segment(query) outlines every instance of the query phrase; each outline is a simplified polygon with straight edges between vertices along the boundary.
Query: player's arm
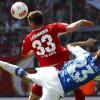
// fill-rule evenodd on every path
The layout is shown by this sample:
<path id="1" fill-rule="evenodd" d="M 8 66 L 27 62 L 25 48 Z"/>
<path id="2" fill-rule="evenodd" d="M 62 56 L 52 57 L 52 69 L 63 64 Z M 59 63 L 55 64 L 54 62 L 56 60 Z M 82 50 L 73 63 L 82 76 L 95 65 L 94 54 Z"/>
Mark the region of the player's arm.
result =
<path id="1" fill-rule="evenodd" d="M 27 35 L 23 41 L 21 53 L 23 57 L 29 57 L 33 55 L 34 54 L 33 50 L 30 49 L 32 48 L 31 45 L 32 45 L 30 39 L 29 35 Z"/>
<path id="2" fill-rule="evenodd" d="M 87 27 L 93 26 L 94 25 L 93 22 L 86 20 L 82 20 L 84 19 L 77 21 L 72 23 L 68 25 L 66 29 L 67 33 L 76 31 L 77 30 L 82 26 Z"/>
<path id="3" fill-rule="evenodd" d="M 34 53 L 31 49 L 28 53 L 24 54 L 22 54 L 23 57 L 28 58 L 32 56 L 33 56 Z"/>

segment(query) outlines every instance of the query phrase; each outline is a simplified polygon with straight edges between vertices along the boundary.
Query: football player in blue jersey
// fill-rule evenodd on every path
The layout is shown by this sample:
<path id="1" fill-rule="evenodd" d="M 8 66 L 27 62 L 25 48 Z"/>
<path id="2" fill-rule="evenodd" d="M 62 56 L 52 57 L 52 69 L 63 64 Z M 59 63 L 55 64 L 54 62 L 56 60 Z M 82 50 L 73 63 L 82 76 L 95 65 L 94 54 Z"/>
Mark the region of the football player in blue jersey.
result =
<path id="1" fill-rule="evenodd" d="M 100 74 L 100 50 L 99 50 L 93 55 L 89 52 L 81 48 L 81 47 L 86 46 L 94 46 L 96 42 L 96 40 L 90 38 L 86 41 L 82 42 L 75 42 L 67 45 L 67 47 L 71 53 L 75 55 L 76 56 L 75 59 L 68 61 L 70 62 L 65 62 L 64 66 L 63 64 L 63 68 L 60 72 L 55 68 L 51 66 L 52 67 L 47 67 L 39 68 L 35 69 L 38 71 L 34 74 L 30 74 L 28 73 L 23 69 L 15 65 L 10 64 L 6 62 L 0 61 L 0 64 L 2 68 L 12 74 L 22 78 L 23 79 L 27 80 L 31 82 L 34 82 L 39 85 L 43 87 L 43 94 L 40 100 L 59 100 L 59 98 L 64 96 L 65 93 L 67 93 L 72 90 L 79 87 L 84 84 L 85 84 L 91 80 L 92 80 L 97 76 Z"/>

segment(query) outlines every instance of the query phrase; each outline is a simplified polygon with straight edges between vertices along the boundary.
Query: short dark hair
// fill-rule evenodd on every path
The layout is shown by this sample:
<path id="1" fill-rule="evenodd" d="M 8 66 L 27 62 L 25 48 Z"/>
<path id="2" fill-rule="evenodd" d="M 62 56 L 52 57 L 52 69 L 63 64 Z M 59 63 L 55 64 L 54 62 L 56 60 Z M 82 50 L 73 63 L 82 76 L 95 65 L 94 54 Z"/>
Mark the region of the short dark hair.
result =
<path id="1" fill-rule="evenodd" d="M 38 11 L 33 11 L 28 14 L 28 19 L 31 23 L 31 21 L 34 22 L 35 25 L 42 25 L 43 23 L 43 13 L 41 11 L 37 10 Z"/>

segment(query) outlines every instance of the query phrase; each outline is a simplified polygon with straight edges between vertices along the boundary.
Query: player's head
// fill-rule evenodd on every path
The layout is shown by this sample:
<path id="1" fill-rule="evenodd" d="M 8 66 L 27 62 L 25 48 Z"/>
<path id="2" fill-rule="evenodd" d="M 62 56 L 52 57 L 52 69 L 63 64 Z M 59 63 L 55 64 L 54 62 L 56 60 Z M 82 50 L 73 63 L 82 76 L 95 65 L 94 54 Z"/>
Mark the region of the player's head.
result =
<path id="1" fill-rule="evenodd" d="M 43 24 L 43 13 L 41 11 L 37 10 L 38 11 L 33 11 L 28 14 L 28 19 L 30 27 L 33 29 L 38 26 L 42 26 Z"/>

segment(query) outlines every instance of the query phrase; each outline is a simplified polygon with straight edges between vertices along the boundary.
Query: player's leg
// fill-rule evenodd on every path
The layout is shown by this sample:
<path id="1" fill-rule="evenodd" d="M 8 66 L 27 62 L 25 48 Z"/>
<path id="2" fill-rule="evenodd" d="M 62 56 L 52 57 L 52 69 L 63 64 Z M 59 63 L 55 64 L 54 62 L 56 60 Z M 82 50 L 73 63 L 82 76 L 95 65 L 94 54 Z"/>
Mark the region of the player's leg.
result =
<path id="1" fill-rule="evenodd" d="M 21 78 L 22 79 L 23 79 L 29 82 L 34 82 L 34 77 L 33 79 L 34 75 L 31 77 L 33 78 L 30 77 L 32 74 L 27 73 L 26 71 L 18 66 L 12 64 L 2 61 L 0 61 L 0 67 L 6 71 L 13 75 L 15 75 Z M 39 80 L 35 78 L 35 82 L 37 80 Z"/>
<path id="2" fill-rule="evenodd" d="M 79 88 L 74 90 L 75 100 L 85 100 L 85 96 L 81 89 Z"/>
<path id="3" fill-rule="evenodd" d="M 36 95 L 31 92 L 29 96 L 28 100 L 39 100 L 40 98 L 40 97 Z"/>
<path id="4" fill-rule="evenodd" d="M 29 100 L 39 100 L 39 99 L 42 95 L 42 87 L 37 85 L 37 84 L 34 83 L 32 87 L 32 91 L 29 96 Z"/>
<path id="5" fill-rule="evenodd" d="M 2 61 L 0 61 L 0 67 L 10 73 L 10 74 L 15 75 L 22 78 L 22 79 L 26 79 L 28 81 L 34 82 L 34 80 L 33 79 L 35 78 L 32 79 L 30 76 L 30 74 L 29 74 L 23 69 L 18 66 L 12 64 Z M 29 97 L 29 100 L 38 100 L 39 98 L 39 96 L 32 93 Z M 38 88 L 36 89 L 37 91 L 35 92 L 39 92 Z M 43 89 L 39 90 L 42 91 L 42 90 Z M 42 93 L 39 94 L 42 95 Z M 34 89 L 34 91 L 35 91 L 35 90 Z M 28 76 L 28 75 L 29 75 L 29 76 Z"/>
<path id="6" fill-rule="evenodd" d="M 41 98 L 39 99 L 42 100 L 60 100 L 61 95 L 60 95 L 58 91 L 54 90 L 53 86 L 52 89 L 50 89 L 46 87 L 47 88 L 43 87 L 43 94 Z"/>
<path id="7" fill-rule="evenodd" d="M 18 66 L 12 64 L 2 61 L 0 61 L 0 67 L 8 72 L 13 75 L 20 76 L 18 77 L 24 78 L 24 76 L 28 73 L 26 71 Z"/>
<path id="8" fill-rule="evenodd" d="M 27 74 L 23 69 L 15 65 L 7 63 L 7 62 L 0 61 L 0 67 L 8 72 L 13 75 L 16 75 L 22 78 L 25 78 L 24 76 L 26 75 L 24 74 Z M 34 94 L 32 92 L 29 97 L 29 100 L 38 100 L 39 98 L 40 97 Z M 26 79 L 27 79 L 28 78 L 26 78 Z"/>

